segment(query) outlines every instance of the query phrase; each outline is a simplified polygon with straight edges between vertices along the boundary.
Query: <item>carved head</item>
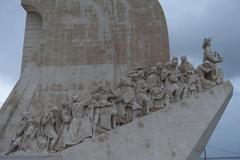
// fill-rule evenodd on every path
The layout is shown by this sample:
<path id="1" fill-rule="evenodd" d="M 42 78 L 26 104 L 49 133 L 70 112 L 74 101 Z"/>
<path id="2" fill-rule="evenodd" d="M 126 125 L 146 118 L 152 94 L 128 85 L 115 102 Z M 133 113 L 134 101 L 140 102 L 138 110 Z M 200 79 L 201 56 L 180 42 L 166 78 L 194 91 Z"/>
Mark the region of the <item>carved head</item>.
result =
<path id="1" fill-rule="evenodd" d="M 73 94 L 72 101 L 73 103 L 76 102 L 80 101 L 79 100 L 79 95 L 75 94 L 74 96 Z"/>
<path id="2" fill-rule="evenodd" d="M 155 66 L 154 65 L 151 69 L 150 73 L 153 74 L 158 72 L 158 68 Z"/>
<path id="3" fill-rule="evenodd" d="M 187 62 L 187 57 L 185 56 L 183 56 L 180 58 L 182 62 Z"/>
<path id="4" fill-rule="evenodd" d="M 203 43 L 202 48 L 205 49 L 207 48 L 205 47 L 210 47 L 211 45 L 211 37 L 209 38 L 205 38 L 203 41 Z"/>
<path id="5" fill-rule="evenodd" d="M 172 61 L 172 67 L 175 68 L 178 66 L 178 57 L 173 57 L 171 63 Z"/>

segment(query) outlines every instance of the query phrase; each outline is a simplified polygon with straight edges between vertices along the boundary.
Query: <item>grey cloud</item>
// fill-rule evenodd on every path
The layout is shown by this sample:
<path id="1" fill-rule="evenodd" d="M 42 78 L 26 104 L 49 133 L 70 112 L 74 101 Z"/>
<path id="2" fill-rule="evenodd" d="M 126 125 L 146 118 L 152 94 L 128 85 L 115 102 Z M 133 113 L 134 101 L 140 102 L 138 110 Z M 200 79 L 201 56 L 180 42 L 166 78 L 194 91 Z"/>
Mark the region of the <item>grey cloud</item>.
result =
<path id="1" fill-rule="evenodd" d="M 170 37 L 171 51 L 172 55 L 186 55 L 198 59 L 202 59 L 202 54 L 201 45 L 203 38 L 209 36 L 213 37 L 213 47 L 223 55 L 225 59 L 224 64 L 225 73 L 227 78 L 232 78 L 236 76 L 240 75 L 240 70 L 238 69 L 240 65 L 239 61 L 240 57 L 239 53 L 240 49 L 240 1 L 236 0 L 213 0 L 209 1 L 199 0 L 180 0 L 182 1 L 174 0 L 171 1 L 167 0 L 163 0 L 162 4 L 165 9 L 165 13 L 168 21 L 169 33 Z"/>

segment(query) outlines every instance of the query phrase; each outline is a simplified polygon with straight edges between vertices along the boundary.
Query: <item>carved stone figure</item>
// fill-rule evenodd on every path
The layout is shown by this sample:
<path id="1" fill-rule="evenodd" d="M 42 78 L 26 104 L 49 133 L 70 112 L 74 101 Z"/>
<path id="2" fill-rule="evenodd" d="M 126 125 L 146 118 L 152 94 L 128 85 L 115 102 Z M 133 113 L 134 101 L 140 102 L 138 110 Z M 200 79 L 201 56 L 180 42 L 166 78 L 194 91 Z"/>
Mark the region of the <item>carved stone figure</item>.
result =
<path id="1" fill-rule="evenodd" d="M 199 78 L 195 73 L 195 71 L 190 71 L 189 74 L 188 89 L 188 96 L 194 95 L 201 91 L 201 83 Z"/>
<path id="2" fill-rule="evenodd" d="M 168 103 L 172 103 L 176 101 L 180 96 L 178 83 L 178 79 L 180 75 L 177 69 L 175 68 L 177 67 L 176 62 L 172 63 L 170 62 L 166 64 L 162 72 L 162 78 L 164 82 L 165 88 L 166 88 L 168 93 L 167 94 L 167 99 Z M 168 100 L 168 96 L 169 96 L 169 100 Z M 174 61 L 176 61 L 175 59 Z"/>
<path id="3" fill-rule="evenodd" d="M 151 98 L 153 105 L 154 108 L 159 109 L 164 108 L 165 106 L 165 102 L 164 100 L 166 91 L 161 82 L 160 75 L 162 70 L 162 66 L 163 65 L 159 64 L 158 65 L 151 68 L 150 75 L 148 76 L 146 81 L 149 89 L 150 98 Z"/>
<path id="4" fill-rule="evenodd" d="M 149 89 L 152 89 L 152 87 L 157 85 L 161 84 L 161 82 L 157 66 L 153 66 L 155 67 L 152 67 L 149 75 L 146 80 L 147 86 L 148 84 Z"/>
<path id="5" fill-rule="evenodd" d="M 187 77 L 187 82 L 185 80 L 184 73 L 181 73 L 181 74 L 177 83 L 178 85 L 177 100 L 177 101 L 184 98 L 187 98 L 188 94 L 189 86 L 188 82 L 189 84 L 189 75 L 187 74 L 185 74 Z"/>
<path id="6" fill-rule="evenodd" d="M 141 106 L 141 114 L 142 116 L 147 114 L 151 112 L 153 108 L 153 104 L 152 100 L 148 97 L 147 93 L 148 91 L 148 87 L 144 80 L 140 81 L 139 81 L 137 86 L 136 97 L 136 103 Z"/>
<path id="7" fill-rule="evenodd" d="M 72 119 L 71 109 L 68 104 L 68 103 L 64 101 L 64 102 L 61 103 L 61 107 L 60 114 L 61 124 L 60 128 L 58 132 L 58 138 L 55 146 L 55 150 L 60 151 L 66 148 L 67 146 L 68 145 L 64 143 L 64 138 L 67 133 L 68 130 Z"/>
<path id="8" fill-rule="evenodd" d="M 40 151 L 37 144 L 37 135 L 39 124 L 35 121 L 33 119 L 29 119 L 28 124 L 28 126 L 24 135 L 23 136 L 23 148 L 24 152 L 38 152 Z"/>
<path id="9" fill-rule="evenodd" d="M 96 90 L 93 91 L 92 94 L 96 94 L 96 93 L 101 95 L 101 99 L 109 100 L 110 99 L 114 96 L 114 92 L 111 87 L 109 82 L 107 81 L 106 80 L 104 85 L 102 82 L 100 82 L 98 88 L 97 86 Z"/>
<path id="10" fill-rule="evenodd" d="M 126 79 L 122 78 L 120 81 L 120 83 L 117 88 L 116 91 L 116 97 L 118 97 L 117 107 L 118 111 L 118 123 L 120 124 L 124 124 L 129 122 L 138 117 L 140 113 L 141 109 L 141 108 L 135 101 L 135 93 L 133 89 L 129 84 Z"/>
<path id="11" fill-rule="evenodd" d="M 183 73 L 189 73 L 187 72 L 195 70 L 193 65 L 189 62 L 188 61 L 186 56 L 183 56 L 179 59 L 181 59 L 181 63 L 180 63 L 179 67 L 178 67 L 182 74 Z"/>
<path id="12" fill-rule="evenodd" d="M 70 146 L 75 145 L 81 142 L 85 139 L 92 136 L 91 123 L 88 121 L 84 120 L 84 107 L 80 101 L 78 95 L 74 95 L 72 98 L 71 110 L 72 118 L 70 126 L 64 136 L 64 144 L 68 145 Z"/>
<path id="13" fill-rule="evenodd" d="M 166 88 L 162 85 L 161 86 L 157 86 L 152 89 L 154 90 L 151 90 L 151 98 L 153 102 L 153 107 L 154 105 L 153 111 L 154 111 L 165 108 L 168 104 L 167 99 L 168 101 L 167 96 L 167 92 Z"/>
<path id="14" fill-rule="evenodd" d="M 218 52 L 214 51 L 212 51 L 211 46 L 211 38 L 206 38 L 203 40 L 203 44 L 202 47 L 204 51 L 203 54 L 203 62 L 207 61 L 207 60 L 214 65 L 223 61 L 223 59 Z"/>
<path id="15" fill-rule="evenodd" d="M 49 152 L 53 152 L 56 151 L 55 145 L 58 139 L 58 135 L 59 129 L 61 125 L 60 113 L 57 107 L 55 106 L 53 106 L 52 110 L 48 113 L 42 116 L 40 122 L 40 133 L 41 139 L 39 143 L 41 143 L 38 145 L 42 146 L 41 149 L 41 150 L 45 150 L 44 147 L 45 146 L 47 147 L 47 151 Z M 45 143 L 44 138 L 46 138 L 47 144 L 47 145 L 43 143 Z"/>
<path id="16" fill-rule="evenodd" d="M 23 145 L 24 141 L 24 137 L 27 129 L 28 128 L 29 118 L 28 119 L 29 114 L 28 112 L 24 112 L 22 116 L 22 118 L 18 125 L 17 130 L 16 136 L 15 140 L 14 140 L 11 142 L 9 150 L 5 153 L 7 155 L 18 150 L 22 150 L 24 149 Z"/>
<path id="17" fill-rule="evenodd" d="M 202 47 L 204 51 L 203 54 L 203 64 L 207 60 L 212 69 L 211 73 L 211 77 L 213 81 L 214 81 L 218 84 L 224 83 L 223 82 L 223 72 L 221 68 L 218 68 L 217 64 L 223 62 L 223 57 L 221 57 L 219 53 L 215 51 L 212 50 L 211 45 L 211 38 L 205 38 L 203 41 L 203 45 Z"/>
<path id="18" fill-rule="evenodd" d="M 92 114 L 91 118 L 93 123 L 92 130 L 93 134 L 92 132 L 93 137 L 101 133 L 103 133 L 112 129 L 112 119 L 113 115 L 117 114 L 117 110 L 116 106 L 112 103 L 108 102 L 105 100 L 101 99 L 101 95 L 97 93 L 92 96 L 93 97 L 89 100 L 88 105 L 89 109 Z"/>
<path id="19" fill-rule="evenodd" d="M 213 68 L 211 64 L 211 61 L 210 63 L 207 59 L 205 62 L 197 67 L 196 72 L 198 76 L 200 79 L 202 86 L 203 89 L 208 89 L 213 87 L 216 86 L 216 82 L 213 81 L 212 72 L 213 72 Z"/>
<path id="20" fill-rule="evenodd" d="M 158 63 L 156 64 L 158 75 L 160 77 L 160 80 L 161 80 L 161 74 L 164 67 L 164 64 L 161 63 Z M 160 82 L 161 82 L 161 81 Z"/>
<path id="21" fill-rule="evenodd" d="M 171 62 L 164 64 L 158 63 L 150 68 L 150 66 L 139 67 L 129 72 L 126 78 L 121 78 L 115 92 L 111 87 L 109 82 L 105 81 L 105 83 L 100 82 L 97 88 L 93 91 L 88 99 L 80 101 L 79 95 L 74 95 L 70 106 L 65 102 L 62 103 L 61 110 L 54 106 L 48 113 L 41 116 L 39 123 L 31 119 L 24 113 L 22 120 L 18 126 L 16 138 L 12 143 L 6 155 L 16 151 L 33 152 L 57 152 L 82 142 L 87 138 L 91 138 L 111 130 L 116 127 L 123 125 L 132 121 L 139 117 L 146 115 L 157 110 L 162 109 L 171 103 L 175 103 L 180 100 L 196 94 L 202 91 L 223 83 L 223 72 L 216 64 L 222 62 L 223 58 L 218 53 L 211 50 L 211 39 L 205 39 L 203 44 L 204 54 L 204 62 L 195 69 L 193 65 L 188 61 L 186 56 L 182 56 L 180 65 L 178 65 L 178 57 L 173 57 Z"/>

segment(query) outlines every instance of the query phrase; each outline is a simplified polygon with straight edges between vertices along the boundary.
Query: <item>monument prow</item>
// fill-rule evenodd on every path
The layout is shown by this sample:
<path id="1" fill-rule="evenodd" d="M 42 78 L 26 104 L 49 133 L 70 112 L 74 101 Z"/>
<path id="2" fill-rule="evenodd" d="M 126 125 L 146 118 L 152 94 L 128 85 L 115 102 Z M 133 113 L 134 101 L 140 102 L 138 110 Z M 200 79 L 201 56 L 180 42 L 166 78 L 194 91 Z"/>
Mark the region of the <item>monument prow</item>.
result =
<path id="1" fill-rule="evenodd" d="M 132 122 L 89 140 L 86 141 L 78 145 L 65 150 L 57 154 L 49 155 L 54 159 L 69 160 L 67 159 L 76 160 L 104 160 L 108 159 L 115 160 L 123 160 L 127 159 L 136 160 L 157 160 L 155 159 L 164 160 L 198 160 L 205 146 L 212 134 L 216 126 L 231 98 L 233 93 L 233 85 L 228 81 L 219 86 L 213 88 L 206 91 L 190 97 L 190 98 L 182 100 L 175 104 L 170 105 L 164 110 L 157 111 L 146 116 L 138 119 Z M 41 157 L 39 154 L 33 154 L 21 153 L 17 155 L 18 159 Z M 7 157 L 12 160 L 16 159 L 14 155 L 12 156 L 0 156 L 0 160 Z M 47 156 L 43 154 L 42 159 Z"/>
<path id="2" fill-rule="evenodd" d="M 167 25 L 163 11 L 158 0 L 35 0 L 22 0 L 22 5 L 27 12 L 27 18 L 22 63 L 22 70 L 20 78 L 7 100 L 0 111 L 0 153 L 5 153 L 0 159 L 15 159 L 108 160 L 197 160 L 214 130 L 232 95 L 233 88 L 230 82 L 225 82 L 222 69 L 217 64 L 223 62 L 223 57 L 211 48 L 211 38 L 205 38 L 202 45 L 203 53 L 203 63 L 195 68 L 188 60 L 186 56 L 182 56 L 180 64 L 178 57 L 173 57 L 170 61 Z"/>

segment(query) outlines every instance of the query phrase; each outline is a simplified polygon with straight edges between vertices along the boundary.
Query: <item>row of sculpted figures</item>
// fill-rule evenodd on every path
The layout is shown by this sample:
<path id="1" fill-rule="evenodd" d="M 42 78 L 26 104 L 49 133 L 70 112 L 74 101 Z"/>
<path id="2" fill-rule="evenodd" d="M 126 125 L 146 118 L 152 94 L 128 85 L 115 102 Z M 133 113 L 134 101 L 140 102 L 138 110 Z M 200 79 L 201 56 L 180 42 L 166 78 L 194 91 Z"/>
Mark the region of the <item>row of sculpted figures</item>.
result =
<path id="1" fill-rule="evenodd" d="M 40 120 L 37 121 L 32 118 L 28 112 L 24 113 L 18 126 L 15 140 L 13 140 L 6 155 L 17 151 L 30 152 L 56 152 L 61 151 L 67 148 L 80 143 L 87 139 L 92 138 L 98 135 L 109 131 L 132 121 L 137 118 L 141 117 L 158 110 L 166 108 L 169 104 L 178 102 L 180 100 L 223 83 L 223 71 L 216 65 L 224 60 L 217 52 L 212 51 L 210 37 L 203 40 L 203 63 L 196 68 L 188 61 L 186 56 L 182 56 L 180 64 L 177 57 L 173 57 L 171 61 L 165 64 L 159 63 L 151 67 L 139 67 L 132 70 L 128 73 L 126 77 L 121 78 L 119 85 L 113 90 L 108 82 L 102 83 L 93 91 L 88 99 L 81 101 L 77 94 L 73 96 L 70 103 L 63 102 L 59 108 L 55 106 L 48 112 L 40 116 Z"/>

